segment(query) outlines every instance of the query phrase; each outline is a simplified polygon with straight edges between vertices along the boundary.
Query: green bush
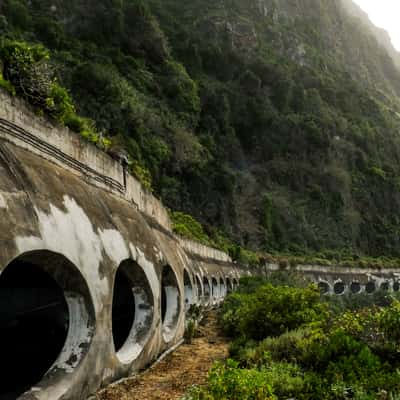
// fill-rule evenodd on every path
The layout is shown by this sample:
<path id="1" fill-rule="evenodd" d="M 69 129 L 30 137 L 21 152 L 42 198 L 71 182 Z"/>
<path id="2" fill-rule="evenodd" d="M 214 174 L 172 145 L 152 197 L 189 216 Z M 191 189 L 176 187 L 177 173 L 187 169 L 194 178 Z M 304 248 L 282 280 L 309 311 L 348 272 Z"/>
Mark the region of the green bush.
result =
<path id="1" fill-rule="evenodd" d="M 273 361 L 280 362 L 300 363 L 304 358 L 307 348 L 307 346 L 314 334 L 306 328 L 296 330 L 288 331 L 277 337 L 270 337 L 259 343 L 255 349 L 255 357 L 254 361 L 255 365 L 262 365 L 263 361 L 261 361 L 266 353 L 270 356 Z"/>
<path id="2" fill-rule="evenodd" d="M 274 286 L 267 279 L 253 278 L 242 278 L 240 290 L 229 295 L 223 306 L 220 320 L 223 328 L 235 338 L 230 347 L 230 356 L 237 362 L 222 370 L 235 368 L 236 372 L 230 371 L 230 376 L 246 376 L 251 373 L 263 374 L 263 379 L 270 385 L 271 391 L 277 398 L 305 400 L 372 399 L 396 399 L 400 393 L 399 328 L 400 303 L 397 299 L 378 296 L 356 302 L 353 297 L 339 306 L 331 305 L 329 300 L 324 300 L 323 305 L 315 287 L 289 287 L 281 284 L 285 282 L 282 276 L 272 279 Z M 213 399 L 210 384 L 197 392 L 204 396 L 195 398 Z M 218 386 L 221 391 L 226 385 L 226 379 L 221 379 Z M 247 382 L 248 390 L 254 389 L 251 382 Z"/>
<path id="3" fill-rule="evenodd" d="M 46 104 L 50 114 L 54 116 L 58 121 L 66 125 L 66 119 L 70 118 L 76 115 L 75 107 L 71 97 L 66 89 L 62 87 L 57 83 L 53 82 L 50 89 L 49 96 L 47 99 Z"/>
<path id="4" fill-rule="evenodd" d="M 392 304 L 388 308 L 383 309 L 379 315 L 379 324 L 384 334 L 387 339 L 394 342 L 400 347 L 400 300 L 394 300 Z"/>
<path id="5" fill-rule="evenodd" d="M 171 104 L 178 112 L 184 116 L 187 114 L 187 118 L 194 126 L 197 124 L 198 116 L 200 109 L 200 101 L 197 84 L 191 79 L 184 66 L 174 61 L 167 61 L 164 67 L 165 72 L 164 88 L 166 94 Z"/>
<path id="6" fill-rule="evenodd" d="M 24 30 L 28 30 L 31 26 L 32 22 L 32 18 L 26 5 L 24 1 L 16 0 L 7 0 L 6 11 L 8 19 L 12 25 L 19 29 Z"/>
<path id="7" fill-rule="evenodd" d="M 39 112 L 43 112 L 61 124 L 68 127 L 78 133 L 87 140 L 103 149 L 107 149 L 111 144 L 110 140 L 104 137 L 97 132 L 94 121 L 77 115 L 73 101 L 67 89 L 61 86 L 57 81 L 53 67 L 50 63 L 50 53 L 46 48 L 41 45 L 31 45 L 25 42 L 6 39 L 0 42 L 0 59 L 2 60 L 3 72 L 0 71 L 0 86 L 7 90 L 12 94 L 17 94 L 21 96 L 38 109 Z"/>
<path id="8" fill-rule="evenodd" d="M 4 89 L 5 90 L 10 94 L 14 96 L 16 95 L 16 91 L 14 86 L 9 81 L 5 80 L 1 71 L 0 72 L 0 88 Z"/>
<path id="9" fill-rule="evenodd" d="M 260 287 L 253 293 L 243 294 L 239 293 L 235 293 L 226 300 L 223 306 L 222 325 L 226 333 L 238 337 L 242 336 L 250 339 L 261 340 L 269 336 L 277 336 L 289 330 L 297 329 L 305 324 L 323 319 L 325 313 L 326 307 L 320 303 L 320 294 L 318 289 L 314 285 L 304 289 L 296 288 L 292 288 L 285 286 L 275 287 L 270 284 L 267 284 Z"/>
<path id="10" fill-rule="evenodd" d="M 170 212 L 170 216 L 172 221 L 173 227 L 174 232 L 181 236 L 185 237 L 189 239 L 194 240 L 207 245 L 213 245 L 212 241 L 205 232 L 203 226 L 191 216 L 182 212 Z"/>
<path id="11" fill-rule="evenodd" d="M 274 393 L 278 399 L 283 399 L 296 398 L 304 392 L 306 384 L 304 378 L 304 374 L 300 367 L 294 364 L 283 362 L 285 363 L 273 363 L 261 370 L 266 376 L 266 381 L 270 383 Z"/>
<path id="12" fill-rule="evenodd" d="M 42 45 L 30 45 L 24 42 L 8 40 L 7 39 L 0 42 L 0 58 L 3 62 L 3 76 L 14 87 L 17 94 L 23 97 L 32 104 L 46 111 L 49 109 L 48 104 L 52 86 L 55 80 L 53 71 L 48 61 L 50 57 L 49 53 Z"/>
<path id="13" fill-rule="evenodd" d="M 135 160 L 131 162 L 130 169 L 131 173 L 138 179 L 147 190 L 152 191 L 152 177 L 150 171 L 145 167 L 138 162 L 138 161 Z"/>
<path id="14" fill-rule="evenodd" d="M 209 379 L 206 388 L 194 388 L 187 398 L 193 400 L 273 400 L 278 399 L 273 393 L 269 375 L 264 372 L 254 369 L 242 369 L 238 368 L 238 364 L 233 360 L 229 360 L 225 363 L 217 363 L 211 370 L 209 374 Z"/>

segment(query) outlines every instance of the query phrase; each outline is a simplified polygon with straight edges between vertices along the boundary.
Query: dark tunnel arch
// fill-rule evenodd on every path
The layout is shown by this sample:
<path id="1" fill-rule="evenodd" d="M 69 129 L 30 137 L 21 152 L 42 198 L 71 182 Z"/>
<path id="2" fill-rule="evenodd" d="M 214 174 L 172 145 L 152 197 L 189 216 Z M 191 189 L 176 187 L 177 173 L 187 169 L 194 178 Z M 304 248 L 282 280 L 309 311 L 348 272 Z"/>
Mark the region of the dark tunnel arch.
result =
<path id="1" fill-rule="evenodd" d="M 393 286 L 392 287 L 394 292 L 396 292 L 400 291 L 400 282 L 396 280 L 396 281 L 393 282 Z"/>
<path id="2" fill-rule="evenodd" d="M 220 295 L 221 298 L 224 298 L 226 295 L 226 285 L 225 280 L 221 277 L 219 281 Z"/>
<path id="3" fill-rule="evenodd" d="M 185 268 L 184 270 L 184 291 L 185 299 L 184 297 L 186 311 L 189 310 L 190 306 L 194 303 L 194 292 L 192 282 L 189 274 Z"/>
<path id="4" fill-rule="evenodd" d="M 365 285 L 365 289 L 366 293 L 371 294 L 376 291 L 376 285 L 375 281 L 370 281 Z"/>
<path id="5" fill-rule="evenodd" d="M 205 276 L 203 278 L 203 294 L 204 302 L 209 302 L 211 295 L 211 287 L 209 279 Z"/>
<path id="6" fill-rule="evenodd" d="M 354 294 L 356 294 L 360 293 L 362 289 L 361 285 L 359 281 L 352 281 L 350 285 L 350 292 Z"/>
<path id="7" fill-rule="evenodd" d="M 195 277 L 196 282 L 197 296 L 197 301 L 199 301 L 200 302 L 203 296 L 203 290 L 200 277 L 197 274 Z"/>
<path id="8" fill-rule="evenodd" d="M 380 289 L 383 291 L 389 291 L 390 287 L 390 285 L 389 281 L 383 281 L 380 285 Z"/>
<path id="9" fill-rule="evenodd" d="M 339 281 L 334 284 L 334 293 L 338 295 L 344 294 L 344 293 L 346 289 L 345 283 L 343 281 Z"/>
<path id="10" fill-rule="evenodd" d="M 38 250 L 22 254 L 9 263 L 0 276 L 0 349 L 2 360 L 7 367 L 3 369 L 0 399 L 14 399 L 34 386 L 55 384 L 54 380 L 66 373 L 71 373 L 80 363 L 88 351 L 95 326 L 94 309 L 88 286 L 78 269 L 63 255 L 45 250 Z M 1 308 L 6 304 L 7 309 Z"/>
<path id="11" fill-rule="evenodd" d="M 145 273 L 141 266 L 130 258 L 122 262 L 116 272 L 114 284 L 112 316 L 112 333 L 115 351 L 120 361 L 126 363 L 130 363 L 138 357 L 149 337 L 154 315 L 154 296 L 152 292 L 151 286 Z"/>
<path id="12" fill-rule="evenodd" d="M 318 286 L 321 294 L 328 294 L 330 291 L 330 286 L 328 282 L 324 281 L 320 281 L 319 283 L 318 281 Z"/>
<path id="13" fill-rule="evenodd" d="M 233 289 L 233 285 L 231 280 L 228 276 L 226 279 L 226 283 L 227 293 L 228 294 L 232 293 Z"/>
<path id="14" fill-rule="evenodd" d="M 162 270 L 161 285 L 161 315 L 163 330 L 163 337 L 166 342 L 171 341 L 175 333 L 181 310 L 180 301 L 180 293 L 176 275 L 171 266 L 165 265 Z"/>
<path id="15" fill-rule="evenodd" d="M 219 295 L 219 291 L 220 291 L 218 282 L 216 278 L 214 277 L 212 277 L 212 296 L 214 300 L 218 299 Z"/>

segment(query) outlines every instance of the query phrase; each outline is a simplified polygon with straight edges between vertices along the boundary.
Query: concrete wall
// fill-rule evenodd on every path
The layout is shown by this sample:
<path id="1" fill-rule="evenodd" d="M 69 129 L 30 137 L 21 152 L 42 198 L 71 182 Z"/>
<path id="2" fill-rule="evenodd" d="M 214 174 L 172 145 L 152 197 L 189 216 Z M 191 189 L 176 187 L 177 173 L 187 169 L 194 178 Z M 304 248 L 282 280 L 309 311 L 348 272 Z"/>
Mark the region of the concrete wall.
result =
<path id="1" fill-rule="evenodd" d="M 43 379 L 18 398 L 31 400 L 84 399 L 104 385 L 143 368 L 159 355 L 182 340 L 185 326 L 185 314 L 191 304 L 211 305 L 220 302 L 227 292 L 233 289 L 242 272 L 225 253 L 174 237 L 166 209 L 132 177 L 128 176 L 125 187 L 122 167 L 110 157 L 66 129 L 57 128 L 36 115 L 19 100 L 12 98 L 0 91 L 0 281 L 8 266 L 31 264 L 49 274 L 64 292 L 69 311 L 69 326 L 67 339 L 62 351 Z M 118 268 L 124 268 L 135 297 L 135 320 L 125 344 L 116 352 L 112 334 L 112 313 L 115 278 Z M 214 280 L 219 284 L 208 296 L 205 287 Z"/>
<path id="2" fill-rule="evenodd" d="M 166 210 L 161 203 L 134 178 L 128 174 L 125 184 L 123 169 L 120 163 L 116 161 L 103 151 L 88 143 L 78 135 L 68 129 L 54 125 L 44 118 L 39 117 L 20 99 L 11 97 L 5 92 L 0 89 L 0 131 L 2 139 L 9 141 L 67 169 L 71 172 L 83 177 L 91 184 L 120 196 L 130 202 L 142 212 L 153 218 L 161 225 L 167 229 L 172 227 Z"/>

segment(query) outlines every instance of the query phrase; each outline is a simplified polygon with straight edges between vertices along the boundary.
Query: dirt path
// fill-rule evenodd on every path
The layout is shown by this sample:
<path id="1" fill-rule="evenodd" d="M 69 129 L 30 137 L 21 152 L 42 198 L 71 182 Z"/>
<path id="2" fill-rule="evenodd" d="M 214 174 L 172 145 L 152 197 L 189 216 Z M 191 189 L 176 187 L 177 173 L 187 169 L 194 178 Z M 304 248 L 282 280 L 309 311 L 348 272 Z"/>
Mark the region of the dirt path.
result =
<path id="1" fill-rule="evenodd" d="M 184 344 L 164 359 L 157 365 L 153 368 L 144 372 L 138 376 L 128 379 L 118 384 L 105 389 L 99 392 L 96 397 L 97 400 L 179 400 L 191 385 L 198 384 L 202 384 L 206 381 L 208 372 L 214 361 L 226 358 L 228 354 L 228 344 L 225 338 L 223 338 L 218 330 L 216 322 L 216 311 L 209 311 L 199 329 L 198 337 L 194 339 L 192 344 Z"/>

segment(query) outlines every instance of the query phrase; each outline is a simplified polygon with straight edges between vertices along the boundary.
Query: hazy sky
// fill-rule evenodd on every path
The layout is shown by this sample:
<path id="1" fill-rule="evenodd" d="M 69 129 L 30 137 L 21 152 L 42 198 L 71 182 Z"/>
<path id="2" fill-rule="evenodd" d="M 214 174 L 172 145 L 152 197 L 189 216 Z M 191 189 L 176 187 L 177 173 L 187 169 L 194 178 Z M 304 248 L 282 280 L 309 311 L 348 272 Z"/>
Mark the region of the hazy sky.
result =
<path id="1" fill-rule="evenodd" d="M 369 14 L 370 18 L 374 24 L 387 30 L 391 37 L 394 46 L 400 51 L 400 0 L 353 0 L 361 6 L 361 8 Z"/>

